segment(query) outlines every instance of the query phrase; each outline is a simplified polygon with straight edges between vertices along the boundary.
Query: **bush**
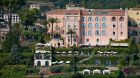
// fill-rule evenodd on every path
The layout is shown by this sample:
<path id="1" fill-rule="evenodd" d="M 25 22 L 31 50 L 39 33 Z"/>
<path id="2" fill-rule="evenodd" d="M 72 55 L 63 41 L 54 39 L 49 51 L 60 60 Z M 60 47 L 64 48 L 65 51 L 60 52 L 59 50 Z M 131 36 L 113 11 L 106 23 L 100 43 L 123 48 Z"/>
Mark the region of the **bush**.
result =
<path id="1" fill-rule="evenodd" d="M 61 73 L 62 67 L 60 66 L 54 66 L 50 68 L 50 71 L 53 73 Z"/>

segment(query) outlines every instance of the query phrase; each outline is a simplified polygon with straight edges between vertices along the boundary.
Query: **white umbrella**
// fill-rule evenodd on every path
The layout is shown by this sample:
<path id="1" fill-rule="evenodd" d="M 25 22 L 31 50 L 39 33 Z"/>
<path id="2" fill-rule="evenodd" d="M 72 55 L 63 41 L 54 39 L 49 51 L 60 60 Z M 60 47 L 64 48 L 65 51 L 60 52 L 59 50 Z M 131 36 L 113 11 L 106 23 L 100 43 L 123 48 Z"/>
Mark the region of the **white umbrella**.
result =
<path id="1" fill-rule="evenodd" d="M 64 61 L 60 61 L 59 64 L 65 63 L 64 62 Z"/>
<path id="2" fill-rule="evenodd" d="M 107 52 L 108 54 L 112 52 Z"/>
<path id="3" fill-rule="evenodd" d="M 59 53 L 61 52 L 57 52 L 55 53 Z"/>
<path id="4" fill-rule="evenodd" d="M 67 52 L 70 53 L 72 53 L 72 51 Z"/>
<path id="5" fill-rule="evenodd" d="M 99 73 L 100 75 L 101 71 L 97 69 L 96 69 L 94 70 L 93 71 L 93 75 L 95 73 Z"/>
<path id="6" fill-rule="evenodd" d="M 65 53 L 67 52 L 63 52 L 61 53 Z"/>
<path id="7" fill-rule="evenodd" d="M 70 61 L 67 61 L 64 63 L 69 64 L 70 64 Z"/>
<path id="8" fill-rule="evenodd" d="M 104 52 L 99 52 L 102 54 Z"/>
<path id="9" fill-rule="evenodd" d="M 113 52 L 115 54 L 118 52 Z"/>

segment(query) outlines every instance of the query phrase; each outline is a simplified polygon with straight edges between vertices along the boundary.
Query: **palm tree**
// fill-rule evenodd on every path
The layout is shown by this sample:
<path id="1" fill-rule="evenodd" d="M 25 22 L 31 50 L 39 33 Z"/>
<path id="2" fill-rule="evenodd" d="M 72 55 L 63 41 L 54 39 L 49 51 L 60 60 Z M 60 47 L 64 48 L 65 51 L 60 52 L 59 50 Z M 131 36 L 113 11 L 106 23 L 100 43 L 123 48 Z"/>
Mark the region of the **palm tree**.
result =
<path id="1" fill-rule="evenodd" d="M 52 38 L 54 36 L 53 31 L 53 27 L 54 23 L 58 23 L 59 22 L 58 18 L 50 18 L 49 17 L 48 22 L 51 23 L 52 29 Z"/>
<path id="2" fill-rule="evenodd" d="M 66 33 L 69 34 L 70 34 L 71 40 L 71 46 L 72 44 L 72 38 L 73 36 L 72 35 L 77 33 L 71 29 Z"/>

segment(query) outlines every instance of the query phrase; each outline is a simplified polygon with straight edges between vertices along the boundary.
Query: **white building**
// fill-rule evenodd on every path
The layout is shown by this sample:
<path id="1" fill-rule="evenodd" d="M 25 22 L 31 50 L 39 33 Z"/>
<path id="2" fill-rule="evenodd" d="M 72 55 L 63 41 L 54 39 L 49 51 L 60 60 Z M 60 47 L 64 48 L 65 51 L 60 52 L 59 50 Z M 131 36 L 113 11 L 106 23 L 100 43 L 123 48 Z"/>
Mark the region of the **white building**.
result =
<path id="1" fill-rule="evenodd" d="M 34 9 L 38 9 L 39 10 L 40 9 L 40 5 L 38 4 L 30 4 L 30 10 Z"/>
<path id="2" fill-rule="evenodd" d="M 12 21 L 11 19 L 12 24 L 19 23 L 20 21 L 20 19 L 18 14 L 12 14 Z M 4 14 L 3 17 L 4 20 L 6 21 L 10 20 L 8 18 L 8 14 Z"/>
<path id="3" fill-rule="evenodd" d="M 39 43 L 37 44 L 36 45 L 34 57 L 34 66 L 51 66 L 52 62 L 52 56 L 51 51 L 48 50 L 52 48 L 51 47 L 49 44 L 45 44 Z"/>

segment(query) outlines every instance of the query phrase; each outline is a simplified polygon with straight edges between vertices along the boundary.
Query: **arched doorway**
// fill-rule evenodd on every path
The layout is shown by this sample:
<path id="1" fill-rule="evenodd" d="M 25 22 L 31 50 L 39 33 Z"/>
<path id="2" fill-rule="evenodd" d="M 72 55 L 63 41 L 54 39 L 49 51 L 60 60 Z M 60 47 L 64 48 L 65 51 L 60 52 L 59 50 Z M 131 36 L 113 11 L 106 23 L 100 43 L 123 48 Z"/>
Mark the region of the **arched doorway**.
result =
<path id="1" fill-rule="evenodd" d="M 49 62 L 47 61 L 45 61 L 45 66 L 48 67 L 49 66 Z"/>
<path id="2" fill-rule="evenodd" d="M 37 61 L 37 66 L 41 66 L 41 62 L 39 61 Z"/>

